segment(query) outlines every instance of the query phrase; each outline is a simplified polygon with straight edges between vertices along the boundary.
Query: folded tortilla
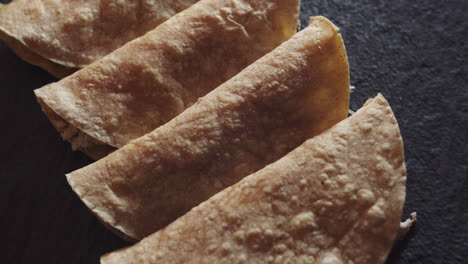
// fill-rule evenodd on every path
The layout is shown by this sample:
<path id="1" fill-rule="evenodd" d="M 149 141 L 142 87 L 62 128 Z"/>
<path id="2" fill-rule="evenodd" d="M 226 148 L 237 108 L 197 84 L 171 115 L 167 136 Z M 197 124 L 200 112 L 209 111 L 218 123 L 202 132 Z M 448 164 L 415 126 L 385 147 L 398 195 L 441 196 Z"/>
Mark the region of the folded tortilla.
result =
<path id="1" fill-rule="evenodd" d="M 148 32 L 177 13 L 197 2 L 199 0 L 149 0 L 139 1 L 117 0 L 88 0 L 84 1 L 66 0 L 16 0 L 0 9 L 0 37 L 22 58 L 30 63 L 41 67 L 60 78 L 70 74 L 76 70 L 94 62 L 130 41 Z"/>
<path id="2" fill-rule="evenodd" d="M 119 233 L 131 238 L 140 239 L 156 231 L 219 191 L 281 157 L 311 137 L 327 129 L 347 116 L 349 97 L 349 74 L 346 54 L 341 36 L 335 26 L 324 17 L 311 18 L 310 25 L 274 50 L 260 59 L 204 97 L 198 102 L 171 121 L 148 134 L 131 142 L 122 148 L 95 163 L 67 175 L 71 187 L 91 210 L 105 223 Z"/>
<path id="3" fill-rule="evenodd" d="M 178 14 L 145 35 L 131 42 L 95 63 L 58 82 L 44 87 L 35 91 L 38 99 L 49 118 L 61 133 L 63 138 L 71 142 L 74 149 L 78 149 L 95 158 L 100 158 L 112 149 L 121 147 L 131 140 L 150 132 L 171 119 L 196 102 L 200 98 L 239 72 L 244 68 L 288 39 L 296 32 L 299 9 L 299 0 L 261 0 L 257 1 L 235 0 L 203 0 Z"/>
<path id="4" fill-rule="evenodd" d="M 220 192 L 195 208 L 165 228 L 149 236 L 134 246 L 105 255 L 101 259 L 101 264 L 134 263 L 290 263 L 343 264 L 347 263 L 374 264 L 384 263 L 399 229 L 405 195 L 406 175 L 404 161 L 403 145 L 397 122 L 386 100 L 379 94 L 353 115 L 315 138 L 310 139 L 278 161 L 247 177 L 235 185 Z"/>

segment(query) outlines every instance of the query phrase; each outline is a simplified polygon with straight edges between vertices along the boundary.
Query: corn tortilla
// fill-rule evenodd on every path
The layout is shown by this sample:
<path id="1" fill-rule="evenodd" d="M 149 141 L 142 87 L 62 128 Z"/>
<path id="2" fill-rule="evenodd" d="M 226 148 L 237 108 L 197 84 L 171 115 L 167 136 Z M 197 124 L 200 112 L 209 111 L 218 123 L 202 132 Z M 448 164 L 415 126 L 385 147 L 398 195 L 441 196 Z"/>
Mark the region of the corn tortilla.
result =
<path id="1" fill-rule="evenodd" d="M 147 34 L 131 42 L 95 63 L 56 83 L 51 84 L 35 91 L 37 98 L 51 121 L 61 120 L 60 124 L 54 124 L 65 139 L 70 141 L 75 149 L 81 150 L 93 157 L 101 158 L 102 148 L 120 148 L 131 140 L 150 132 L 171 119 L 193 104 L 201 97 L 239 72 L 244 68 L 288 39 L 296 32 L 299 9 L 299 0 L 248 1 L 238 0 L 203 0 L 176 15 Z M 76 131 L 71 135 L 65 135 L 60 127 L 66 127 L 66 131 Z"/>
<path id="2" fill-rule="evenodd" d="M 15 0 L 9 4 L 4 5 L 0 12 L 0 37 L 24 60 L 43 68 L 59 78 L 65 77 L 78 69 L 86 66 L 108 54 L 128 42 L 148 32 L 177 13 L 197 2 L 197 0 L 147 0 L 139 1 L 117 0 L 88 0 L 84 1 L 64 0 Z"/>
<path id="3" fill-rule="evenodd" d="M 403 145 L 397 122 L 386 100 L 379 94 L 353 115 L 325 132 L 309 140 L 276 162 L 245 178 L 238 183 L 220 192 L 187 213 L 165 228 L 149 236 L 133 246 L 106 255 L 101 258 L 101 264 L 132 263 L 288 263 L 343 264 L 347 263 L 374 264 L 384 263 L 399 229 L 405 195 L 406 175 L 404 161 Z"/>
<path id="4" fill-rule="evenodd" d="M 322 132 L 343 119 L 347 117 L 349 98 L 349 75 L 347 59 L 342 39 L 337 27 L 324 17 L 313 17 L 308 27 L 211 92 L 171 121 L 148 134 L 135 140 L 99 161 L 66 175 L 71 187 L 89 208 L 104 222 L 125 235 L 138 240 L 160 229 L 209 197 L 286 154 L 309 138 Z"/>

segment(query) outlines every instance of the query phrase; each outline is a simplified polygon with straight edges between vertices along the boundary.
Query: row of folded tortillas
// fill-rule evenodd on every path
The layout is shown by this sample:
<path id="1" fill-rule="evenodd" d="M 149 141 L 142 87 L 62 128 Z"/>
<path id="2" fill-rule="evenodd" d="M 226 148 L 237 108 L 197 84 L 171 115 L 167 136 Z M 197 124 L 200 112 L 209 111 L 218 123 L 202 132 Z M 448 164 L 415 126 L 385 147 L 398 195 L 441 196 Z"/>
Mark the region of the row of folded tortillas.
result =
<path id="1" fill-rule="evenodd" d="M 84 1 L 68 0 L 16 0 L 5 6 L 0 5 L 0 37 L 21 57 L 25 60 L 41 67 L 60 78 L 99 59 L 128 42 L 144 34 L 177 13 L 194 4 L 197 0 L 142 0 L 138 1 L 118 0 L 88 0 Z"/>
<path id="2" fill-rule="evenodd" d="M 349 74 L 345 50 L 337 28 L 323 17 L 312 18 L 307 28 L 223 84 L 242 69 L 289 38 L 295 32 L 299 0 L 253 1 L 203 0 L 139 38 L 160 23 L 198 1 L 145 1 L 132 4 L 125 1 L 28 1 L 17 0 L 0 10 L 0 36 L 23 58 L 59 76 L 66 75 L 97 60 L 88 67 L 57 83 L 35 91 L 45 112 L 66 140 L 93 157 L 98 158 L 124 145 L 129 144 L 100 161 L 67 175 L 70 185 L 85 203 L 109 228 L 128 239 L 144 239 L 133 247 L 103 256 L 102 263 L 144 263 L 148 262 L 181 263 L 240 263 L 247 262 L 280 263 L 384 263 L 398 229 L 405 193 L 405 173 L 402 144 L 397 123 L 385 99 L 380 94 L 354 115 L 321 133 L 347 116 Z M 136 37 L 138 38 L 100 60 L 104 56 Z M 162 230 L 150 235 L 179 217 L 180 218 Z"/>
<path id="3" fill-rule="evenodd" d="M 397 122 L 386 100 L 380 95 L 370 100 L 356 113 L 323 133 L 307 141 L 284 157 L 261 170 L 244 178 L 238 183 L 225 189 L 191 210 L 165 228 L 147 237 L 135 245 L 106 255 L 101 258 L 101 264 L 134 263 L 256 263 L 375 264 L 384 263 L 399 229 L 405 194 L 406 175 L 404 161 L 403 145 Z"/>
<path id="4" fill-rule="evenodd" d="M 203 0 L 179 13 L 143 36 L 132 41 L 100 60 L 66 78 L 35 91 L 37 97 L 46 114 L 65 139 L 71 142 L 74 149 L 79 149 L 96 159 L 101 157 L 167 122 L 193 104 L 200 98 L 239 72 L 244 68 L 288 39 L 296 32 L 299 9 L 299 0 Z"/>
<path id="5" fill-rule="evenodd" d="M 68 180 L 73 189 L 84 202 L 104 223 L 123 236 L 139 240 L 165 226 L 214 194 L 280 158 L 301 144 L 307 139 L 321 133 L 347 116 L 349 99 L 349 74 L 346 54 L 341 36 L 335 26 L 324 17 L 312 17 L 309 26 L 217 88 L 172 120 L 144 136 L 132 141 L 101 160 L 67 175 Z"/>

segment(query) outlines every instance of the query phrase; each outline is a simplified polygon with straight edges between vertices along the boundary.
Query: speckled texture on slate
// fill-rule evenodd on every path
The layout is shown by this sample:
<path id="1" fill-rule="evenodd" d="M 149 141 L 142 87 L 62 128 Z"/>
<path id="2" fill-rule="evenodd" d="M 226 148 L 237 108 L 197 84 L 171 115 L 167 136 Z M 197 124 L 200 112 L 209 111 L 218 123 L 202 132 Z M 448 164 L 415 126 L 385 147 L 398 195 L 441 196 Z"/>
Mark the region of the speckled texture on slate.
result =
<path id="1" fill-rule="evenodd" d="M 404 212 L 405 217 L 412 211 L 418 211 L 418 221 L 405 240 L 396 243 L 387 263 L 467 263 L 468 256 L 468 71 L 465 61 L 468 56 L 467 34 L 468 30 L 468 5 L 466 1 L 393 1 L 303 0 L 301 18 L 303 27 L 310 15 L 326 15 L 341 28 L 350 61 L 351 83 L 358 88 L 351 96 L 351 108 L 357 110 L 367 98 L 382 92 L 392 106 L 399 121 L 404 140 L 408 175 L 408 192 Z M 2 263 L 98 263 L 100 254 L 128 245 L 107 230 L 87 210 L 68 186 L 64 174 L 92 162 L 81 153 L 73 153 L 67 143 L 61 141 L 36 102 L 32 90 L 55 80 L 45 72 L 19 59 L 0 41 L 0 81 L 2 92 L 0 99 L 0 113 L 2 146 L 0 150 L 0 229 L 2 234 L 0 252 Z"/>

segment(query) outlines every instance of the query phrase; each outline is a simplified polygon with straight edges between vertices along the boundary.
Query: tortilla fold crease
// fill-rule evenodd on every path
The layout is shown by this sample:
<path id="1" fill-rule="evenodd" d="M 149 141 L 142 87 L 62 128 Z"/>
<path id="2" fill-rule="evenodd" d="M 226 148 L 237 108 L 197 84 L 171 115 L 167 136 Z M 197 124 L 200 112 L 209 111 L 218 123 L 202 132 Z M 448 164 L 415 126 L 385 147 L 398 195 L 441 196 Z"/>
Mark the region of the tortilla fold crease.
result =
<path id="1" fill-rule="evenodd" d="M 296 32 L 299 10 L 299 0 L 202 0 L 171 18 L 143 36 L 130 42 L 98 61 L 60 81 L 35 90 L 37 98 L 46 114 L 65 140 L 69 141 L 74 149 L 83 151 L 93 158 L 97 159 L 166 123 L 196 102 L 200 98 L 288 39 Z"/>
<path id="2" fill-rule="evenodd" d="M 341 263 L 384 264 L 398 232 L 405 198 L 406 172 L 404 162 L 403 145 L 397 122 L 387 101 L 380 94 L 353 115 L 321 134 L 307 141 L 276 162 L 245 178 L 238 183 L 221 191 L 163 229 L 147 237 L 133 246 L 104 255 L 101 259 L 101 264 L 134 263 L 321 263 Z"/>
<path id="3" fill-rule="evenodd" d="M 310 138 L 322 132 L 347 117 L 349 101 L 349 73 L 345 48 L 337 27 L 324 17 L 312 17 L 309 26 L 205 96 L 192 106 L 166 124 L 135 140 L 93 164 L 68 174 L 67 178 L 72 188 L 83 201 L 101 220 L 127 236 L 138 240 L 165 226 L 214 194 L 280 158 Z"/>
<path id="4" fill-rule="evenodd" d="M 194 4 L 198 0 L 144 0 L 140 1 L 116 0 L 87 0 L 83 1 L 67 0 L 15 0 L 6 5 L 0 5 L 0 36 L 17 55 L 27 62 L 41 67 L 57 77 L 62 78 L 92 63 L 132 40 L 143 35 L 175 14 Z"/>

